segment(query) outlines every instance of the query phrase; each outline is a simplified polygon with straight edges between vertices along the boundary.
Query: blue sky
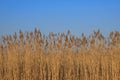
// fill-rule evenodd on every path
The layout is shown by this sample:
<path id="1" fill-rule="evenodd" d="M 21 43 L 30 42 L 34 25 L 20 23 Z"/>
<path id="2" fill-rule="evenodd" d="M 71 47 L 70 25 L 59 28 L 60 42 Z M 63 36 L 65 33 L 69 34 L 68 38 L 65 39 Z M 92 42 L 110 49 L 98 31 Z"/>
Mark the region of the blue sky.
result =
<path id="1" fill-rule="evenodd" d="M 14 32 L 18 32 L 19 30 L 28 31 L 33 31 L 35 27 L 39 29 L 40 29 L 43 34 L 46 34 L 50 32 L 56 32 L 54 33 L 61 32 L 66 32 L 69 28 L 73 34 L 78 35 L 83 32 L 86 34 L 90 34 L 94 31 L 92 30 L 96 30 L 99 28 L 103 34 L 107 35 L 110 31 L 116 31 L 114 30 L 120 31 L 120 0 L 0 0 L 0 35 L 13 34 Z"/>

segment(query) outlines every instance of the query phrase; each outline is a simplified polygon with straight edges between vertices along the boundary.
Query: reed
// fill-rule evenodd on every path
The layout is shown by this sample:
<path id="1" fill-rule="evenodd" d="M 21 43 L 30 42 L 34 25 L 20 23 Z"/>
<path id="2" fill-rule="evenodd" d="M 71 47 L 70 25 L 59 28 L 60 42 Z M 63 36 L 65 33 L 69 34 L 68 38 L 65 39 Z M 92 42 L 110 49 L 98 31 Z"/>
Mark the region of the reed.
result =
<path id="1" fill-rule="evenodd" d="M 100 30 L 92 32 L 94 33 L 88 37 L 83 34 L 82 33 L 82 37 L 77 36 L 77 37 L 72 35 L 69 29 L 67 33 L 68 34 L 63 33 L 55 34 L 53 32 L 48 35 L 49 36 L 42 35 L 42 33 L 37 29 L 36 29 L 32 32 L 27 32 L 25 33 L 19 30 L 19 34 L 15 33 L 12 37 L 12 35 L 7 35 L 2 38 L 2 41 L 0 45 L 0 80 L 120 80 L 120 32 L 111 32 L 109 36 L 109 38 L 105 38 L 100 32 Z"/>

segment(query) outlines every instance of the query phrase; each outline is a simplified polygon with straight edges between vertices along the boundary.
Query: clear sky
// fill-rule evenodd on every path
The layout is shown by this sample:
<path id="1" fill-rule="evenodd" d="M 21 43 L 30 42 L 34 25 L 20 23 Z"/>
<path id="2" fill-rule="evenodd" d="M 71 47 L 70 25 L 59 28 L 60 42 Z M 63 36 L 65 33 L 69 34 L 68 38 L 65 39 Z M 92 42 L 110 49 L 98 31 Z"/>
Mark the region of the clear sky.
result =
<path id="1" fill-rule="evenodd" d="M 0 35 L 11 34 L 20 30 L 27 31 L 33 31 L 35 27 L 40 29 L 42 33 L 47 34 L 45 33 L 52 32 L 56 32 L 54 33 L 61 32 L 66 32 L 69 28 L 73 34 L 78 35 L 83 32 L 86 34 L 91 34 L 93 30 L 97 30 L 99 28 L 103 34 L 107 34 L 111 31 L 116 31 L 114 30 L 120 31 L 120 0 L 0 0 Z"/>

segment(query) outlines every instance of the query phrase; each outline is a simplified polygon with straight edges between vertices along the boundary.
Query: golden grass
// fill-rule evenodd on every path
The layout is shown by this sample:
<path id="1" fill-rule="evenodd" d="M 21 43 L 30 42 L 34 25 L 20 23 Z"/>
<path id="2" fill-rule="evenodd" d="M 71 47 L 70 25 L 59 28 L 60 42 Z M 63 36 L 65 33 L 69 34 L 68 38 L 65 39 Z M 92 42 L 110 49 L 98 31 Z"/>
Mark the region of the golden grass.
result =
<path id="1" fill-rule="evenodd" d="M 42 33 L 38 30 L 36 28 L 34 32 L 29 32 L 23 33 L 21 30 L 19 35 L 16 34 L 16 33 L 12 36 L 4 36 L 3 39 L 2 43 L 0 46 L 0 80 L 120 80 L 120 33 L 118 32 L 111 32 L 109 38 L 105 38 L 100 32 L 100 30 L 99 30 L 92 35 L 88 37 L 86 37 L 83 33 L 81 38 L 72 35 L 70 31 L 69 30 L 67 34 L 62 33 L 58 33 L 58 34 L 51 33 L 47 36 L 42 35 Z"/>

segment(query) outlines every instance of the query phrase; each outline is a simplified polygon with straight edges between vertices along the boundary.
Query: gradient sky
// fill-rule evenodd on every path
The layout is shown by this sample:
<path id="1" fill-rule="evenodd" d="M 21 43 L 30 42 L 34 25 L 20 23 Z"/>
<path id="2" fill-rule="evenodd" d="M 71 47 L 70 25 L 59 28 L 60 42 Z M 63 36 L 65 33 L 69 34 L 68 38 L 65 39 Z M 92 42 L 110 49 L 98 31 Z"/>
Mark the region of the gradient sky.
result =
<path id="1" fill-rule="evenodd" d="M 33 31 L 35 27 L 39 29 L 40 29 L 43 34 L 46 34 L 50 32 L 56 32 L 54 33 L 61 32 L 66 32 L 69 28 L 73 34 L 78 35 L 83 32 L 86 34 L 90 34 L 94 31 L 92 30 L 96 30 L 99 28 L 103 34 L 107 35 L 110 31 L 116 31 L 114 30 L 120 31 L 120 0 L 0 0 L 0 35 L 13 34 L 14 32 L 18 32 L 19 30 L 28 31 Z"/>

